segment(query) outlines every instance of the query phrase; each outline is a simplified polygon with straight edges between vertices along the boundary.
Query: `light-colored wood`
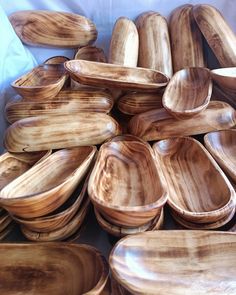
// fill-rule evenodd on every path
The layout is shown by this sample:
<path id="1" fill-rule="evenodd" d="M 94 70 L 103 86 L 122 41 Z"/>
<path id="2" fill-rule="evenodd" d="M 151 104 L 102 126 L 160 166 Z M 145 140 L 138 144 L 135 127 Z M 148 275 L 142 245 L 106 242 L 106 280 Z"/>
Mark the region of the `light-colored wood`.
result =
<path id="1" fill-rule="evenodd" d="M 166 187 L 168 194 L 168 205 L 181 217 L 193 223 L 212 223 L 221 219 L 230 214 L 235 206 L 236 195 L 232 186 L 227 178 L 215 161 L 204 147 L 204 146 L 194 139 L 189 137 L 182 137 L 163 140 L 155 143 L 153 147 L 158 167 L 162 171 L 166 183 Z"/>
<path id="2" fill-rule="evenodd" d="M 219 86 L 225 87 L 226 88 L 230 90 L 236 91 L 236 67 L 231 67 L 227 68 L 222 68 L 211 70 L 211 75 L 213 80 L 219 84 Z"/>
<path id="3" fill-rule="evenodd" d="M 162 94 L 160 93 L 145 93 L 131 92 L 127 94 L 126 94 L 119 99 L 117 104 L 118 108 L 122 113 L 130 115 L 134 115 L 138 114 L 154 109 L 158 109 L 162 108 Z"/>
<path id="4" fill-rule="evenodd" d="M 42 100 L 51 99 L 56 96 L 63 86 L 67 78 L 63 65 L 59 64 L 55 65 L 49 65 L 48 64 L 44 65 L 38 66 L 26 74 L 14 81 L 11 85 L 16 91 L 19 94 L 26 99 L 33 100 Z"/>
<path id="5" fill-rule="evenodd" d="M 236 112 L 231 106 L 224 102 L 216 101 L 210 101 L 210 102 L 207 108 L 195 116 L 191 118 L 184 120 L 179 120 L 171 116 L 165 109 L 153 110 L 140 114 L 136 115 L 130 120 L 128 128 L 130 133 L 137 136 L 142 138 L 143 140 L 150 141 L 162 139 L 179 136 L 185 136 L 201 134 L 209 132 L 214 131 L 232 128 L 236 125 Z"/>
<path id="6" fill-rule="evenodd" d="M 141 67 L 148 68 L 160 71 L 166 75 L 170 78 L 173 74 L 171 53 L 170 42 L 169 38 L 168 25 L 166 20 L 163 16 L 156 12 L 151 11 L 141 14 L 136 20 L 136 25 L 138 29 L 139 37 L 139 51 L 138 66 Z"/>
<path id="7" fill-rule="evenodd" d="M 7 150 L 16 152 L 44 150 L 50 148 L 55 149 L 66 148 L 78 146 L 85 146 L 99 144 L 112 137 L 120 133 L 120 128 L 117 122 L 111 117 L 105 114 L 92 112 L 88 113 L 81 113 L 69 115 L 45 116 L 41 116 L 22 119 L 12 124 L 7 130 L 5 134 L 5 146 Z"/>
<path id="8" fill-rule="evenodd" d="M 235 183 L 236 183 L 236 130 L 231 129 L 233 130 L 224 130 L 216 132 L 211 132 L 204 136 L 204 142 L 208 150 L 228 176 L 230 176 Z"/>
<path id="9" fill-rule="evenodd" d="M 220 64 L 222 68 L 223 67 L 231 67 L 236 66 L 236 50 L 235 52 L 236 44 L 236 37 L 234 33 L 220 12 L 215 7 L 204 4 L 199 5 L 195 5 L 193 8 L 193 14 L 196 21 L 201 31 Z"/>
<path id="10" fill-rule="evenodd" d="M 39 10 L 26 10 L 24 11 L 18 11 L 10 15 L 9 19 L 16 33 L 21 40 L 23 42 L 29 45 L 47 47 L 75 48 L 93 43 L 97 37 L 97 33 L 96 28 L 92 21 L 81 15 L 63 12 L 58 12 Z"/>
<path id="11" fill-rule="evenodd" d="M 93 62 L 82 60 L 72 60 L 64 63 L 66 69 L 69 73 L 72 79 L 86 85 L 105 87 L 103 86 L 128 90 L 150 91 L 151 92 L 156 91 L 160 88 L 166 86 L 169 80 L 169 78 L 160 72 L 150 69 L 138 68 L 126 67 L 118 65 L 105 63 Z"/>
<path id="12" fill-rule="evenodd" d="M 212 83 L 209 69 L 197 67 L 193 67 L 191 68 L 183 69 L 175 73 L 171 79 L 164 92 L 162 99 L 162 103 L 165 109 L 172 115 L 178 119 L 186 119 L 194 116 L 205 109 L 209 104 L 212 92 Z"/>
<path id="13" fill-rule="evenodd" d="M 182 69 L 190 67 L 205 67 L 206 65 L 204 59 L 201 33 L 194 19 L 192 12 L 193 5 L 189 4 L 185 4 L 175 9 L 172 13 L 170 18 L 169 25 L 171 41 L 171 50 L 174 73 Z"/>
<path id="14" fill-rule="evenodd" d="M 0 247 L 0 276 L 2 280 L 0 287 L 0 293 L 6 295 L 18 295 L 22 294 L 29 295 L 36 294 L 53 295 L 55 294 L 60 295 L 71 294 L 69 295 L 88 294 L 97 295 L 101 293 L 107 281 L 109 273 L 109 269 L 105 259 L 97 249 L 87 245 L 82 245 L 57 243 L 25 244 L 1 244 Z"/>
<path id="15" fill-rule="evenodd" d="M 67 61 L 69 60 L 69 58 L 64 56 L 54 56 L 50 58 L 49 58 L 43 62 L 45 63 L 43 64 L 62 64 Z"/>
<path id="16" fill-rule="evenodd" d="M 236 258 L 236 235 L 231 233 L 202 231 L 170 231 L 165 231 L 147 232 L 124 238 L 118 242 L 111 252 L 109 261 L 112 274 L 117 281 L 129 291 L 133 294 L 158 295 L 174 294 L 177 295 L 189 294 L 194 295 L 210 295 L 235 294 L 236 290 L 235 282 L 236 270 L 235 262 Z"/>
<path id="17" fill-rule="evenodd" d="M 116 142 L 108 142 L 102 145 L 99 151 L 97 159 L 89 180 L 88 191 L 90 198 L 94 205 L 104 216 L 109 217 L 113 224 L 126 227 L 139 227 L 151 221 L 161 210 L 166 202 L 167 198 L 166 192 L 163 188 L 154 160 L 154 156 L 151 148 L 146 144 L 136 141 L 118 141 Z"/>
<path id="18" fill-rule="evenodd" d="M 22 218 L 31 218 L 43 216 L 52 212 L 61 206 L 69 197 L 86 174 L 91 164 L 96 153 L 96 147 L 80 147 L 72 149 L 62 150 L 56 152 L 43 161 L 33 167 L 6 186 L 0 192 L 0 205 L 12 214 Z"/>

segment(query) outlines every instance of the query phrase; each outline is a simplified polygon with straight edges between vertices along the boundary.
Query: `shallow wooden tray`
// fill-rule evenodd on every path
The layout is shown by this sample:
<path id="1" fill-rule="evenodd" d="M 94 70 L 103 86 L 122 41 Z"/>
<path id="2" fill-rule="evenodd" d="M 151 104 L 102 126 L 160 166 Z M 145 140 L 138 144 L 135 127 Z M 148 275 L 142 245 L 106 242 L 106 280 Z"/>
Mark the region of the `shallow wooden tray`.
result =
<path id="1" fill-rule="evenodd" d="M 231 67 L 227 68 L 222 68 L 211 70 L 211 75 L 214 81 L 218 83 L 218 85 L 234 91 L 236 90 L 236 67 Z"/>

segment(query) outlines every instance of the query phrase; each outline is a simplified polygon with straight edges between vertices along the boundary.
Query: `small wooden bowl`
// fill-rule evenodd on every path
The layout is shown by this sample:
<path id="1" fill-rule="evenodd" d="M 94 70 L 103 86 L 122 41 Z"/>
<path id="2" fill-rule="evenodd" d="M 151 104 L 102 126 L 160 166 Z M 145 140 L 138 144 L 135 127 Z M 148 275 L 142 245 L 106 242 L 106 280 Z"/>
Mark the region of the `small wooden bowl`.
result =
<path id="1" fill-rule="evenodd" d="M 232 90 L 236 90 L 236 67 L 230 67 L 228 68 L 222 68 L 211 70 L 211 75 L 213 80 L 218 83 L 218 85 L 226 88 Z"/>
<path id="2" fill-rule="evenodd" d="M 86 245 L 82 245 L 58 243 L 24 244 L 0 244 L 0 259 L 1 263 L 0 268 L 1 277 L 3 281 L 1 284 L 1 294 L 9 295 L 12 294 L 41 294 L 48 295 L 52 294 L 63 295 L 68 294 L 72 295 L 85 294 L 93 294 L 95 295 L 102 294 L 102 291 L 106 284 L 109 273 L 108 265 L 105 259 L 96 248 Z"/>
<path id="3" fill-rule="evenodd" d="M 212 92 L 212 84 L 210 72 L 207 68 L 193 67 L 191 68 L 183 69 L 179 71 L 174 74 L 166 88 L 162 98 L 162 103 L 166 110 L 172 115 L 178 119 L 185 119 L 193 116 L 197 114 L 203 110 L 208 106 Z"/>
<path id="4" fill-rule="evenodd" d="M 72 149 L 62 150 L 56 152 L 40 163 L 36 165 L 20 176 L 2 189 L 0 193 L 0 205 L 12 214 L 25 219 L 43 216 L 52 212 L 61 206 L 66 201 L 87 172 L 91 164 L 96 153 L 96 147 L 80 147 Z"/>
<path id="5" fill-rule="evenodd" d="M 104 52 L 102 48 L 99 48 L 95 46 L 86 46 L 78 49 L 75 55 L 74 59 L 78 59 L 91 61 L 100 62 L 106 62 L 106 57 Z"/>
<path id="6" fill-rule="evenodd" d="M 45 100 L 54 98 L 62 88 L 67 78 L 63 65 L 50 65 L 46 64 L 37 67 L 32 70 L 26 74 L 14 81 L 11 85 L 16 91 L 19 94 L 26 99 L 33 100 Z"/>
<path id="7" fill-rule="evenodd" d="M 68 57 L 62 56 L 55 56 L 51 57 L 44 61 L 44 64 L 49 64 L 53 65 L 64 64 L 64 62 L 68 61 L 69 59 Z"/>

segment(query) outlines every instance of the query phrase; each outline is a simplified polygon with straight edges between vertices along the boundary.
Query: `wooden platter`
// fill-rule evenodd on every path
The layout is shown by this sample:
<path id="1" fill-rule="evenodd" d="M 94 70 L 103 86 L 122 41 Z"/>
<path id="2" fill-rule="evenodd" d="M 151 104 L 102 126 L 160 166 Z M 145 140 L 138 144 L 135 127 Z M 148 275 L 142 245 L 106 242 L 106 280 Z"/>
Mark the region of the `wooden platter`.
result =
<path id="1" fill-rule="evenodd" d="M 211 74 L 212 78 L 218 85 L 226 88 L 227 89 L 235 91 L 236 89 L 236 67 L 229 67 L 227 68 L 222 68 L 211 70 Z"/>

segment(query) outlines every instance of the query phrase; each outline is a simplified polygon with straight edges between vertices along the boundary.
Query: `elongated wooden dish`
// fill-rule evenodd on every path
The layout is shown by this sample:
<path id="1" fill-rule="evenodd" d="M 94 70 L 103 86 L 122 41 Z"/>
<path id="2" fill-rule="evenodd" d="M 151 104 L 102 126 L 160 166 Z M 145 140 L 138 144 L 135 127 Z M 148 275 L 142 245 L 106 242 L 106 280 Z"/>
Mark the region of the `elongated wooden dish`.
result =
<path id="1" fill-rule="evenodd" d="M 94 42 L 97 37 L 97 33 L 95 25 L 90 20 L 83 16 L 77 14 L 39 10 L 27 10 L 23 11 L 18 11 L 10 15 L 9 19 L 16 33 L 21 40 L 23 42 L 29 45 L 48 47 L 77 48 L 75 47 L 85 46 Z"/>
<path id="2" fill-rule="evenodd" d="M 191 68 L 183 69 L 175 73 L 175 74 L 171 79 L 164 92 L 162 99 L 162 103 L 165 109 L 172 115 L 178 119 L 185 119 L 194 116 L 200 112 L 206 109 L 210 101 L 211 96 L 212 92 L 212 83 L 209 69 L 197 67 L 193 67 Z"/>
<path id="3" fill-rule="evenodd" d="M 56 152 L 46 159 L 33 167 L 29 170 L 6 186 L 4 188 L 0 193 L 0 205 L 10 212 L 12 214 L 22 218 L 30 218 L 39 217 L 50 213 L 57 209 L 66 201 L 87 172 L 96 153 L 96 147 L 80 147 L 72 149 L 62 150 Z"/>
<path id="4" fill-rule="evenodd" d="M 45 150 L 49 147 L 53 149 L 68 148 L 78 146 L 84 146 L 100 144 L 107 139 L 119 134 L 120 132 L 120 128 L 117 122 L 111 117 L 105 114 L 92 112 L 87 112 L 69 115 L 45 116 L 41 116 L 23 119 L 16 122 L 8 128 L 5 134 L 5 146 L 7 150 L 16 152 Z"/>
<path id="5" fill-rule="evenodd" d="M 228 68 L 223 68 L 215 69 L 211 71 L 211 75 L 213 80 L 218 83 L 218 85 L 226 88 L 227 89 L 235 91 L 236 89 L 236 67 L 230 67 Z"/>
<path id="6" fill-rule="evenodd" d="M 46 60 L 45 60 L 44 64 L 49 64 L 53 65 L 62 64 L 67 61 L 69 60 L 69 58 L 64 56 L 54 56 L 50 58 L 49 58 Z"/>
<path id="7" fill-rule="evenodd" d="M 103 63 L 93 62 L 81 60 L 72 60 L 64 63 L 65 68 L 69 73 L 72 79 L 86 85 L 97 86 L 104 87 L 105 84 L 108 87 L 114 88 L 118 88 L 126 90 L 130 90 L 149 91 L 151 92 L 156 91 L 160 88 L 165 86 L 168 82 L 169 78 L 160 72 L 150 69 L 138 68 L 126 67 L 118 65 Z"/>
<path id="8" fill-rule="evenodd" d="M 224 130 L 216 132 L 211 132 L 204 136 L 204 142 L 208 150 L 212 155 L 227 175 L 229 175 L 236 184 L 236 130 L 231 129 L 233 130 Z"/>
<path id="9" fill-rule="evenodd" d="M 201 33 L 195 21 L 192 13 L 193 5 L 186 4 L 177 8 L 172 12 L 169 23 L 171 42 L 171 50 L 174 73 L 184 68 L 193 67 L 205 67 L 205 63 L 204 59 Z"/>
<path id="10" fill-rule="evenodd" d="M 192 118 L 184 120 L 179 120 L 171 116 L 165 109 L 153 110 L 139 114 L 135 116 L 130 120 L 128 128 L 130 133 L 137 136 L 142 138 L 143 140 L 150 141 L 162 139 L 179 136 L 185 136 L 201 134 L 209 132 L 214 131 L 232 128 L 236 125 L 236 112 L 231 106 L 224 102 L 216 101 L 210 101 L 210 102 L 207 108 Z"/>
<path id="11" fill-rule="evenodd" d="M 108 266 L 104 258 L 99 251 L 92 247 L 87 245 L 83 245 L 56 243 L 41 243 L 37 244 L 0 244 L 1 259 L 0 274 L 2 281 L 0 288 L 1 294 L 8 295 L 17 295 L 21 293 L 26 295 L 37 294 L 43 294 L 47 295 L 52 294 L 62 295 L 69 294 L 73 295 L 84 294 L 101 294 L 107 280 L 109 272 Z"/>
<path id="12" fill-rule="evenodd" d="M 11 85 L 17 92 L 19 94 L 26 99 L 33 100 L 45 100 L 54 98 L 62 88 L 67 78 L 63 65 L 51 65 L 45 64 L 47 65 L 42 65 L 35 68 L 29 72 L 13 82 Z"/>
<path id="13" fill-rule="evenodd" d="M 124 238 L 118 242 L 111 252 L 109 261 L 112 274 L 117 281 L 129 291 L 133 294 L 157 294 L 161 295 L 172 294 L 212 295 L 233 294 L 236 292 L 235 280 L 236 270 L 235 262 L 236 256 L 235 250 L 236 244 L 236 235 L 230 233 L 202 231 L 179 231 L 164 231 L 148 232 Z"/>
<path id="14" fill-rule="evenodd" d="M 228 179 L 214 160 L 204 147 L 204 146 L 194 139 L 189 137 L 183 138 L 175 138 L 163 140 L 155 143 L 153 147 L 156 158 L 156 161 L 164 176 L 168 193 L 168 205 L 181 217 L 191 222 L 202 223 L 211 223 L 219 220 L 230 214 L 235 206 L 236 195 L 233 188 Z"/>
<path id="15" fill-rule="evenodd" d="M 157 70 L 163 73 L 169 77 L 171 77 L 173 73 L 171 52 L 169 34 L 168 29 L 168 25 L 166 19 L 157 12 L 150 11 L 142 14 L 136 19 L 136 25 L 138 29 L 139 37 L 139 51 L 138 66 L 152 69 Z"/>
<path id="16" fill-rule="evenodd" d="M 88 192 L 91 199 L 97 209 L 111 222 L 116 225 L 130 227 L 138 227 L 147 223 L 160 213 L 167 199 L 166 193 L 163 187 L 154 161 L 154 157 L 151 148 L 146 144 L 136 141 L 122 141 L 112 142 L 113 141 L 103 144 L 99 151 L 98 157 L 90 177 L 88 187 Z"/>

